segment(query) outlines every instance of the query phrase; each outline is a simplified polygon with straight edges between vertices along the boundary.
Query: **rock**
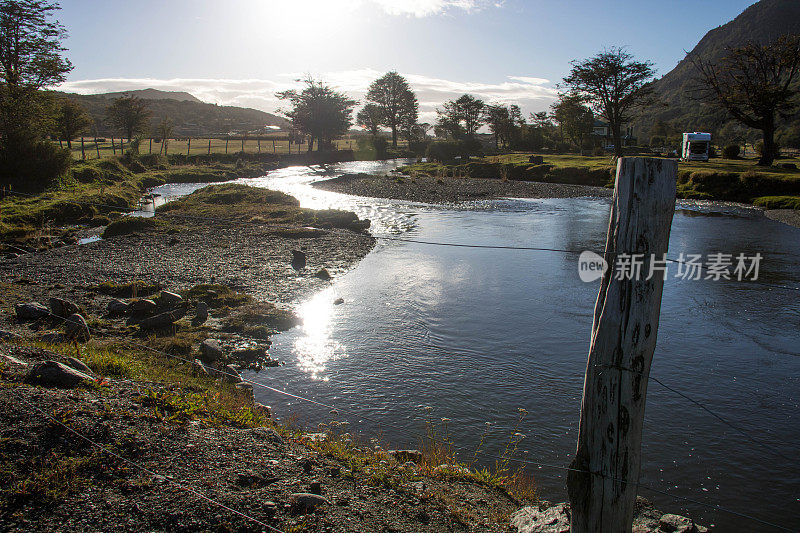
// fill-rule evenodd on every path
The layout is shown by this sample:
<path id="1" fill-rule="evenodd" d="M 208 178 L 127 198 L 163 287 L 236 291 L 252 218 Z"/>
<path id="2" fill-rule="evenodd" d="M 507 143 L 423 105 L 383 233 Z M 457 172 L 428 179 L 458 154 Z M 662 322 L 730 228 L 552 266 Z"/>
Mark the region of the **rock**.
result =
<path id="1" fill-rule="evenodd" d="M 183 303 L 183 297 L 180 295 L 173 292 L 167 291 L 161 291 L 159 298 L 159 302 L 162 306 L 169 307 L 173 307 Z"/>
<path id="2" fill-rule="evenodd" d="M 253 385 L 249 383 L 242 381 L 239 382 L 235 384 L 235 388 L 240 391 L 248 393 L 252 396 L 253 392 Z"/>
<path id="3" fill-rule="evenodd" d="M 201 343 L 200 348 L 201 359 L 206 363 L 213 363 L 220 360 L 224 360 L 225 357 L 222 349 L 218 341 L 214 339 L 206 339 Z"/>
<path id="4" fill-rule="evenodd" d="M 207 302 L 199 301 L 196 306 L 194 320 L 192 321 L 196 324 L 201 324 L 207 320 L 209 315 L 209 308 Z"/>
<path id="5" fill-rule="evenodd" d="M 535 507 L 527 506 L 512 514 L 510 521 L 512 528 L 516 528 L 517 533 L 569 533 L 570 527 L 568 504 L 564 503 L 542 509 Z"/>
<path id="6" fill-rule="evenodd" d="M 4 341 L 19 340 L 22 338 L 20 335 L 13 332 L 6 331 L 2 330 L 0 330 L 0 341 Z"/>
<path id="7" fill-rule="evenodd" d="M 157 304 L 153 300 L 147 299 L 140 299 L 129 302 L 127 309 L 127 314 L 134 316 L 145 316 L 153 314 L 157 309 Z"/>
<path id="8" fill-rule="evenodd" d="M 90 330 L 85 320 L 81 315 L 76 313 L 69 316 L 65 322 L 65 335 L 69 340 L 73 340 L 81 342 L 87 342 L 91 337 Z"/>
<path id="9" fill-rule="evenodd" d="M 282 445 L 284 443 L 283 439 L 274 429 L 270 428 L 262 427 L 252 429 L 253 434 L 258 438 L 262 438 L 276 444 Z"/>
<path id="10" fill-rule="evenodd" d="M 269 406 L 262 404 L 258 402 L 254 402 L 252 408 L 254 412 L 258 413 L 267 418 L 271 418 L 271 409 Z"/>
<path id="11" fill-rule="evenodd" d="M 186 312 L 186 308 L 182 307 L 153 316 L 145 318 L 139 321 L 140 328 L 146 330 L 163 328 L 171 325 L 185 316 Z"/>
<path id="12" fill-rule="evenodd" d="M 58 317 L 65 318 L 71 315 L 80 313 L 80 309 L 78 305 L 74 303 L 64 299 L 52 297 L 48 301 L 51 313 Z"/>
<path id="13" fill-rule="evenodd" d="M 707 528 L 700 526 L 696 526 L 690 518 L 673 514 L 664 514 L 659 520 L 659 531 L 662 531 L 666 533 L 705 533 Z"/>
<path id="14" fill-rule="evenodd" d="M 292 255 L 291 266 L 296 270 L 300 270 L 306 267 L 307 262 L 307 258 L 305 252 L 297 250 L 292 250 Z"/>
<path id="15" fill-rule="evenodd" d="M 237 474 L 236 484 L 243 487 L 251 487 L 255 485 L 260 484 L 264 482 L 264 477 L 256 473 L 252 472 L 242 472 Z"/>
<path id="16" fill-rule="evenodd" d="M 242 379 L 237 369 L 232 365 L 227 365 L 219 372 L 221 373 L 223 382 L 234 384 L 242 383 Z"/>
<path id="17" fill-rule="evenodd" d="M 332 277 L 328 271 L 324 268 L 322 268 L 314 274 L 314 277 L 318 278 L 325 281 L 328 281 L 332 279 Z"/>
<path id="18" fill-rule="evenodd" d="M 107 309 L 109 315 L 116 316 L 120 316 L 126 314 L 128 311 L 129 304 L 121 300 L 115 298 L 111 300 L 108 304 Z"/>
<path id="19" fill-rule="evenodd" d="M 55 361 L 44 361 L 33 366 L 26 377 L 26 382 L 35 385 L 54 388 L 67 388 L 71 389 L 77 387 L 86 380 L 93 380 L 91 376 Z"/>
<path id="20" fill-rule="evenodd" d="M 47 344 L 59 344 L 67 342 L 68 338 L 62 333 L 54 332 L 44 334 L 40 337 L 40 341 Z"/>
<path id="21" fill-rule="evenodd" d="M 321 495 L 322 491 L 321 484 L 319 481 L 315 481 L 310 484 L 309 492 L 313 494 L 320 495 Z"/>
<path id="22" fill-rule="evenodd" d="M 50 315 L 48 308 L 37 302 L 31 302 L 27 303 L 15 304 L 15 313 L 18 319 L 25 320 L 36 320 Z"/>
<path id="23" fill-rule="evenodd" d="M 344 303 L 344 299 L 340 297 L 334 300 L 333 304 L 338 306 Z"/>
<path id="24" fill-rule="evenodd" d="M 543 156 L 539 156 L 534 155 L 530 156 L 528 162 L 534 164 L 543 164 L 544 160 Z"/>
<path id="25" fill-rule="evenodd" d="M 423 455 L 421 451 L 417 450 L 389 450 L 388 454 L 393 457 L 400 463 L 405 463 L 410 461 L 417 464 L 421 464 L 423 459 Z"/>
<path id="26" fill-rule="evenodd" d="M 88 375 L 93 375 L 93 371 L 84 363 L 80 360 L 74 357 L 66 357 L 66 364 L 73 369 L 77 370 L 84 373 Z"/>
<path id="27" fill-rule="evenodd" d="M 291 512 L 294 514 L 303 514 L 314 511 L 318 507 L 325 505 L 330 505 L 330 501 L 320 495 L 308 493 L 295 493 L 291 495 Z"/>
<path id="28" fill-rule="evenodd" d="M 0 353 L 0 362 L 1 362 L 7 365 L 16 366 L 22 368 L 27 367 L 27 363 L 7 354 Z"/>

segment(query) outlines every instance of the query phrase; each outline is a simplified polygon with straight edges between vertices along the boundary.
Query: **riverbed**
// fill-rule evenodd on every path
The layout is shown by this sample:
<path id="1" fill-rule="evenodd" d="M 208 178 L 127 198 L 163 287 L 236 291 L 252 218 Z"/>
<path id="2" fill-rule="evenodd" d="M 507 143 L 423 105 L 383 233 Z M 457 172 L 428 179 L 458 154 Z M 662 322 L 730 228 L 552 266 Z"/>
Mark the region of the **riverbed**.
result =
<path id="1" fill-rule="evenodd" d="M 337 408 L 338 413 L 256 387 L 256 400 L 271 405 L 280 416 L 298 415 L 309 426 L 336 418 L 349 422 L 350 433 L 376 436 L 396 447 L 415 447 L 430 421 L 457 442 L 461 461 L 469 462 L 480 445 L 477 464 L 491 465 L 504 453 L 511 434 L 518 433 L 515 456 L 536 479 L 543 499 L 565 501 L 565 471 L 575 447 L 582 386 L 594 304 L 600 282 L 582 283 L 577 272 L 578 251 L 603 251 L 611 200 L 607 198 L 507 199 L 440 205 L 357 197 L 316 189 L 310 183 L 350 172 L 387 172 L 403 162 L 356 162 L 325 166 L 287 168 L 241 182 L 281 190 L 298 198 L 304 207 L 349 209 L 373 222 L 371 233 L 379 238 L 377 247 L 351 271 L 334 279 L 327 289 L 296 305 L 304 324 L 274 338 L 270 354 L 287 365 L 245 377 Z M 727 530 L 767 531 L 771 528 L 671 496 L 724 507 L 793 528 L 800 526 L 800 463 L 780 457 L 798 457 L 800 430 L 800 230 L 767 219 L 757 210 L 733 204 L 679 202 L 673 222 L 669 255 L 726 253 L 762 256 L 758 281 L 680 279 L 674 263 L 665 283 L 658 342 L 651 375 L 692 401 L 654 382 L 649 385 L 640 494 L 666 509 Z M 551 248 L 573 252 L 455 247 L 442 244 Z"/>

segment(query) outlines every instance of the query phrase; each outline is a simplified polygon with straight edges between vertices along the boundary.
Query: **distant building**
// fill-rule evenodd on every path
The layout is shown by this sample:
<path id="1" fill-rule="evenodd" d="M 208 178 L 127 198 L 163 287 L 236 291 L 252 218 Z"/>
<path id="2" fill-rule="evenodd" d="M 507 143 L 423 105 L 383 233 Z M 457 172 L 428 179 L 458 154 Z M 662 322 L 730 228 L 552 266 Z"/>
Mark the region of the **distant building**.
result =
<path id="1" fill-rule="evenodd" d="M 595 120 L 594 126 L 591 135 L 599 145 L 605 149 L 613 149 L 614 143 L 612 132 L 608 123 L 600 120 Z M 623 146 L 627 146 L 636 145 L 637 139 L 634 135 L 634 128 L 628 125 L 622 135 L 622 142 Z"/>

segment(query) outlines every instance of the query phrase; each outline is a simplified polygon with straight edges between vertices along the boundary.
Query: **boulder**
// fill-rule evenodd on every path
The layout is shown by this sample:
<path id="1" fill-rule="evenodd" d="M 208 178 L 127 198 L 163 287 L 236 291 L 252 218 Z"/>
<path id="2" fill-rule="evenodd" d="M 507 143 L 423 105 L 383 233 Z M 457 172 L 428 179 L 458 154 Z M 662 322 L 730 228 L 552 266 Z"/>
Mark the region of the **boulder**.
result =
<path id="1" fill-rule="evenodd" d="M 71 389 L 77 387 L 86 380 L 93 380 L 91 376 L 55 361 L 44 361 L 33 366 L 26 376 L 26 382 L 35 385 L 53 388 L 64 388 Z"/>
<path id="2" fill-rule="evenodd" d="M 14 366 L 21 368 L 27 367 L 27 363 L 7 354 L 0 353 L 0 362 L 7 365 Z"/>
<path id="3" fill-rule="evenodd" d="M 242 382 L 242 379 L 237 369 L 232 365 L 226 365 L 221 371 L 222 378 L 223 382 L 233 384 L 237 384 Z"/>
<path id="4" fill-rule="evenodd" d="M 108 314 L 112 316 L 120 316 L 125 314 L 128 312 L 129 304 L 121 300 L 115 298 L 109 301 L 107 308 Z"/>
<path id="5" fill-rule="evenodd" d="M 334 300 L 333 304 L 338 306 L 344 304 L 344 299 L 340 297 Z"/>
<path id="6" fill-rule="evenodd" d="M 209 315 L 209 308 L 207 303 L 203 301 L 199 301 L 196 306 L 194 319 L 192 320 L 196 324 L 201 324 L 207 320 Z"/>
<path id="7" fill-rule="evenodd" d="M 543 508 L 528 506 L 523 508 L 512 514 L 510 520 L 512 528 L 516 528 L 517 533 L 570 533 L 570 518 L 568 504 L 563 503 L 550 507 Z"/>
<path id="8" fill-rule="evenodd" d="M 159 298 L 159 302 L 162 306 L 167 307 L 173 307 L 179 305 L 183 302 L 183 297 L 176 293 L 168 291 L 161 291 Z"/>
<path id="9" fill-rule="evenodd" d="M 127 314 L 134 316 L 145 316 L 153 314 L 157 309 L 157 304 L 153 300 L 147 299 L 140 299 L 129 302 L 127 309 Z"/>
<path id="10" fill-rule="evenodd" d="M 40 341 L 47 344 L 60 344 L 69 341 L 65 334 L 58 332 L 52 332 L 44 334 L 40 337 Z"/>
<path id="11" fill-rule="evenodd" d="M 141 319 L 138 323 L 141 329 L 147 330 L 158 329 L 171 326 L 172 324 L 186 315 L 186 308 L 182 307 L 165 312 L 152 316 Z"/>
<path id="12" fill-rule="evenodd" d="M 15 304 L 15 313 L 18 319 L 23 320 L 36 320 L 50 315 L 48 308 L 37 302 L 31 302 L 27 303 Z"/>
<path id="13" fill-rule="evenodd" d="M 292 255 L 291 266 L 296 270 L 300 270 L 306 267 L 307 262 L 307 258 L 305 252 L 297 250 L 292 250 Z"/>
<path id="14" fill-rule="evenodd" d="M 76 313 L 69 316 L 65 322 L 65 335 L 69 340 L 73 340 L 81 342 L 87 342 L 91 337 L 90 330 L 85 320 L 81 315 Z"/>
<path id="15" fill-rule="evenodd" d="M 201 359 L 206 363 L 213 363 L 220 360 L 224 360 L 225 356 L 220 344 L 216 339 L 206 339 L 201 343 L 200 348 Z"/>
<path id="16" fill-rule="evenodd" d="M 93 375 L 93 371 L 84 363 L 80 360 L 74 357 L 67 357 L 65 360 L 67 365 L 71 368 L 79 371 L 85 374 L 89 375 Z"/>
<path id="17" fill-rule="evenodd" d="M 388 454 L 396 459 L 400 463 L 412 462 L 416 464 L 421 464 L 423 459 L 423 455 L 421 451 L 417 450 L 389 450 Z"/>
<path id="18" fill-rule="evenodd" d="M 79 313 L 80 309 L 78 305 L 70 301 L 55 297 L 50 297 L 48 303 L 52 314 L 62 318 L 68 317 L 71 315 Z"/>
<path id="19" fill-rule="evenodd" d="M 308 493 L 295 493 L 291 495 L 290 505 L 292 514 L 305 514 L 313 511 L 318 507 L 325 505 L 330 505 L 330 501 L 320 495 Z"/>
<path id="20" fill-rule="evenodd" d="M 697 526 L 690 518 L 674 514 L 664 514 L 659 520 L 659 531 L 663 531 L 665 533 L 703 533 L 707 532 L 707 528 L 701 526 Z"/>
<path id="21" fill-rule="evenodd" d="M 314 274 L 314 277 L 318 278 L 325 281 L 328 281 L 332 279 L 332 277 L 328 271 L 324 268 L 322 268 Z"/>

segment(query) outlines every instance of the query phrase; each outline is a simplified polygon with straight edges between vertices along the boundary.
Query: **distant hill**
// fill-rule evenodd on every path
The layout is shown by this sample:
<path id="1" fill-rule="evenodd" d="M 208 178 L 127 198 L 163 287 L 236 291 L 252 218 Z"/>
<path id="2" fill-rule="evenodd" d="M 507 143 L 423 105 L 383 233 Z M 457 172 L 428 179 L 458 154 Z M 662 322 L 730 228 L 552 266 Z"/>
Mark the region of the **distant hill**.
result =
<path id="1" fill-rule="evenodd" d="M 171 91 L 165 91 L 149 88 L 147 89 L 105 93 L 101 95 L 108 99 L 115 99 L 125 95 L 134 95 L 142 99 L 153 100 L 169 100 L 186 101 L 200 103 L 205 103 L 194 96 L 187 92 Z"/>
<path id="2" fill-rule="evenodd" d="M 287 120 L 272 114 L 253 109 L 230 106 L 220 106 L 203 102 L 186 92 L 170 92 L 151 89 L 88 95 L 55 92 L 56 96 L 67 97 L 74 100 L 84 107 L 95 122 L 98 136 L 119 135 L 119 131 L 114 130 L 108 123 L 106 117 L 106 110 L 113 100 L 127 94 L 133 94 L 147 101 L 151 114 L 151 132 L 166 117 L 171 118 L 174 124 L 174 132 L 176 136 L 195 136 L 265 132 L 267 126 L 287 127 Z"/>
<path id="3" fill-rule="evenodd" d="M 654 83 L 656 93 L 663 105 L 650 107 L 633 123 L 641 143 L 647 142 L 652 133 L 662 135 L 666 129 L 673 132 L 694 131 L 707 131 L 728 136 L 736 127 L 727 113 L 713 106 L 698 103 L 690 98 L 694 84 L 695 69 L 687 56 L 674 69 Z M 726 47 L 738 47 L 749 41 L 768 43 L 783 35 L 800 33 L 800 0 L 762 0 L 749 7 L 733 20 L 708 32 L 690 53 L 712 60 L 718 60 L 724 57 Z M 784 133 L 791 124 L 784 124 Z M 663 123 L 654 129 L 658 122 Z M 751 130 L 750 135 L 756 135 Z"/>

